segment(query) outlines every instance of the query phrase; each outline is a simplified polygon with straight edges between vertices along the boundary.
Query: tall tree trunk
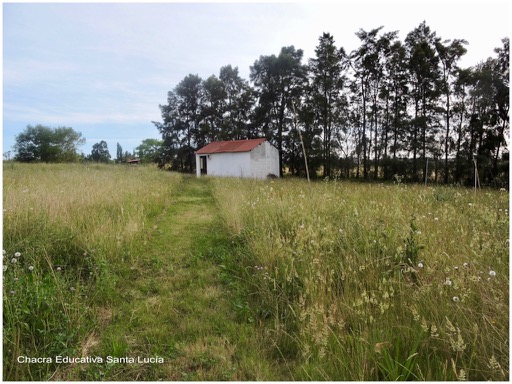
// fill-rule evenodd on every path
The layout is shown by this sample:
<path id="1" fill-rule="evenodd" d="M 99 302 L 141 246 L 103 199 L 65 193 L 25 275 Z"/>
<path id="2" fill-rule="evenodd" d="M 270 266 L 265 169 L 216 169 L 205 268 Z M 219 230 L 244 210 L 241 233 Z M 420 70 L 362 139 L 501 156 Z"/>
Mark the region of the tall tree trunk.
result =
<path id="1" fill-rule="evenodd" d="M 426 176 L 426 133 L 427 129 L 426 100 L 425 92 L 423 92 L 422 115 L 422 160 L 424 165 L 423 167 L 423 171 L 421 180 L 424 180 Z"/>
<path id="2" fill-rule="evenodd" d="M 389 97 L 390 96 L 386 97 L 385 119 L 384 128 L 384 153 L 383 158 L 384 160 L 383 177 L 385 180 L 388 176 L 388 136 L 390 123 L 389 102 Z"/>
<path id="3" fill-rule="evenodd" d="M 419 100 L 416 100 L 415 103 L 415 120 L 414 118 L 415 123 L 413 137 L 413 179 L 416 180 L 417 176 L 417 159 L 418 137 L 418 118 Z"/>
<path id="4" fill-rule="evenodd" d="M 455 174 L 455 183 L 458 183 L 460 180 L 461 172 L 460 168 L 461 166 L 460 153 L 463 133 L 462 132 L 463 123 L 465 108 L 465 94 L 464 92 L 462 98 L 461 102 L 462 108 L 461 107 L 460 120 L 459 125 L 457 130 L 458 138 L 457 136 L 456 152 L 455 161 L 456 165 Z"/>
<path id="5" fill-rule="evenodd" d="M 362 135 L 363 157 L 363 177 L 365 180 L 368 178 L 367 159 L 367 154 L 366 131 L 366 97 L 365 92 L 364 81 L 362 78 L 361 82 L 362 94 L 362 111 L 363 125 Z"/>
<path id="6" fill-rule="evenodd" d="M 374 131 L 375 135 L 374 150 L 374 177 L 376 181 L 378 178 L 379 152 L 378 151 L 378 116 L 377 97 L 378 96 L 374 95 L 374 103 L 373 107 L 374 121 Z"/>
<path id="7" fill-rule="evenodd" d="M 277 141 L 278 141 L 279 165 L 279 176 L 282 177 L 283 175 L 283 159 L 282 161 L 283 154 L 282 135 L 283 131 L 284 119 L 285 103 L 285 99 L 284 94 L 281 99 L 281 102 L 279 107 L 278 128 Z"/>
<path id="8" fill-rule="evenodd" d="M 496 150 L 494 155 L 492 168 L 493 170 L 493 174 L 496 175 L 498 170 L 498 162 L 501 145 L 504 138 L 504 133 L 506 125 L 506 120 L 502 120 L 503 122 L 501 126 L 499 126 L 498 131 L 498 135 L 499 139 Z"/>
<path id="9" fill-rule="evenodd" d="M 446 94 L 446 133 L 444 149 L 445 153 L 444 164 L 444 176 L 443 180 L 444 184 L 448 184 L 448 176 L 449 172 L 448 165 L 448 154 L 450 127 L 450 99 L 449 90 Z"/>

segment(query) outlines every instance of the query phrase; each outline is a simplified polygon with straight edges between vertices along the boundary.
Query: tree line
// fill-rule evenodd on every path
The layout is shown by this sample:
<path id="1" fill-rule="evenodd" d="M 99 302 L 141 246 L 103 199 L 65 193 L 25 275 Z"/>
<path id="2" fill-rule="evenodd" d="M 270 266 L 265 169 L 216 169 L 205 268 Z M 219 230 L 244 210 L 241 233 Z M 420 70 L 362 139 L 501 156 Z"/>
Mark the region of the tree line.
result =
<path id="1" fill-rule="evenodd" d="M 399 176 L 408 180 L 466 184 L 473 183 L 476 166 L 480 182 L 501 186 L 508 183 L 508 150 L 505 138 L 509 131 L 509 38 L 503 38 L 501 47 L 494 49 L 495 55 L 472 67 L 462 68 L 458 64 L 466 52 L 467 43 L 464 39 L 443 40 L 423 22 L 401 41 L 396 31 L 386 32 L 381 27 L 368 31 L 360 30 L 356 33 L 361 45 L 350 53 L 337 46 L 331 33 L 323 33 L 319 38 L 314 57 L 303 63 L 303 51 L 292 46 L 282 48 L 278 55 L 260 56 L 250 68 L 250 82 L 240 77 L 238 68 L 230 65 L 222 67 L 218 76 L 212 75 L 206 79 L 190 73 L 168 93 L 167 104 L 160 105 L 162 121 L 154 123 L 162 137 L 159 165 L 169 164 L 172 169 L 185 172 L 194 172 L 194 151 L 213 141 L 265 137 L 279 150 L 281 172 L 300 176 L 305 174 L 305 164 L 298 130 L 301 131 L 309 166 L 317 177 L 338 177 L 391 180 Z"/>
<path id="2" fill-rule="evenodd" d="M 86 139 L 83 137 L 81 132 L 77 132 L 73 128 L 65 126 L 54 128 L 39 124 L 35 126 L 28 125 L 25 130 L 16 136 L 14 148 L 15 152 L 14 160 L 24 162 L 67 163 L 77 162 L 120 163 L 125 163 L 131 159 L 136 158 L 142 163 L 157 163 L 160 161 L 163 143 L 159 140 L 150 138 L 142 140 L 141 144 L 135 148 L 132 152 L 124 151 L 121 145 L 117 143 L 117 150 L 115 160 L 111 160 L 111 156 L 106 140 L 101 140 L 100 142 L 93 144 L 90 154 L 78 153 L 78 147 L 86 143 Z M 10 151 L 5 158 L 10 161 Z"/>

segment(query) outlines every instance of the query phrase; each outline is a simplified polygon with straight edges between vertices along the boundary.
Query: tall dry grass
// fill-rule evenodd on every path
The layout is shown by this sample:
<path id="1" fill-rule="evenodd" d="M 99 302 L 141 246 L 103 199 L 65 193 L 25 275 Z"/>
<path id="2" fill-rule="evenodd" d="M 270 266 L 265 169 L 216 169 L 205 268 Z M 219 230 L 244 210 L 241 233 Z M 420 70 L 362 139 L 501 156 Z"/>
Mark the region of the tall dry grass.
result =
<path id="1" fill-rule="evenodd" d="M 215 194 L 227 226 L 245 245 L 248 253 L 231 265 L 246 285 L 250 309 L 275 345 L 276 356 L 289 363 L 295 379 L 322 380 L 507 380 L 509 376 L 509 231 L 508 192 L 482 190 L 477 192 L 458 188 L 328 182 L 314 183 L 311 188 L 302 180 L 255 181 L 218 178 L 215 182 Z"/>
<path id="2" fill-rule="evenodd" d="M 118 274 L 139 256 L 136 251 L 144 248 L 144 229 L 152 217 L 160 213 L 169 202 L 169 197 L 180 182 L 181 176 L 145 167 L 134 167 L 84 164 L 29 164 L 5 163 L 3 169 L 3 294 L 4 323 L 3 344 L 4 380 L 46 380 L 54 372 L 55 364 L 20 364 L 17 360 L 19 355 L 37 358 L 80 355 L 79 343 L 97 318 L 92 308 L 112 300 Z"/>

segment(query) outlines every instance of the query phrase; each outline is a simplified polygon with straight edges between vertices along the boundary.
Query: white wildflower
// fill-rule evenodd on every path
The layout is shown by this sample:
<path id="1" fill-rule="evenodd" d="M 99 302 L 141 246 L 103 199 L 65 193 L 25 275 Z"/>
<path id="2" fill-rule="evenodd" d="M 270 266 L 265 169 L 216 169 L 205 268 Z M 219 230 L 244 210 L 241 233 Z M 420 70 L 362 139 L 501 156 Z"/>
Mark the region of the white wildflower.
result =
<path id="1" fill-rule="evenodd" d="M 424 266 L 425 265 L 421 262 L 419 262 L 417 266 L 419 267 L 417 268 L 423 268 Z"/>
<path id="2" fill-rule="evenodd" d="M 21 253 L 19 252 L 17 252 L 13 255 L 17 258 L 19 258 L 21 255 Z"/>
<path id="3" fill-rule="evenodd" d="M 495 277 L 496 276 L 496 272 L 494 270 L 490 270 L 489 272 L 489 276 L 491 277 Z"/>
<path id="4" fill-rule="evenodd" d="M 29 271 L 33 271 L 34 270 L 34 266 L 30 266 L 28 267 Z"/>
<path id="5" fill-rule="evenodd" d="M 458 303 L 460 300 L 458 296 L 453 296 L 453 299 L 452 297 L 453 302 Z"/>
<path id="6" fill-rule="evenodd" d="M 452 281 L 448 278 L 447 278 L 444 283 L 444 285 L 451 286 L 452 286 Z"/>
<path id="7" fill-rule="evenodd" d="M 16 264 L 18 260 L 16 258 L 12 258 L 11 261 L 11 263 L 15 264 L 15 262 Z"/>

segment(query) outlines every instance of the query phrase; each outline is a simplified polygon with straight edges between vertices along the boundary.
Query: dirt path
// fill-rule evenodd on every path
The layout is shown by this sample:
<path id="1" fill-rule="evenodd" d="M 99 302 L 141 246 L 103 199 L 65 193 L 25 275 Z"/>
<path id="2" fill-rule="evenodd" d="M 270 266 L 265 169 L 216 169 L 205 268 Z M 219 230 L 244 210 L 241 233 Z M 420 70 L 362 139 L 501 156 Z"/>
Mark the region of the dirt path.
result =
<path id="1" fill-rule="evenodd" d="M 233 302 L 233 295 L 223 282 L 219 266 L 215 262 L 217 252 L 229 252 L 229 241 L 223 228 L 212 196 L 210 182 L 206 179 L 185 177 L 167 210 L 156 219 L 136 263 L 127 268 L 117 285 L 118 298 L 110 306 L 100 309 L 100 322 L 97 332 L 84 342 L 83 355 L 111 356 L 121 358 L 135 359 L 135 363 L 92 364 L 76 371 L 73 378 L 81 380 L 194 380 L 199 381 L 240 380 L 267 380 L 275 378 L 273 364 L 262 358 L 261 341 L 254 333 L 255 327 L 236 318 Z M 145 359 L 153 358 L 152 362 L 137 364 L 138 358 Z"/>

